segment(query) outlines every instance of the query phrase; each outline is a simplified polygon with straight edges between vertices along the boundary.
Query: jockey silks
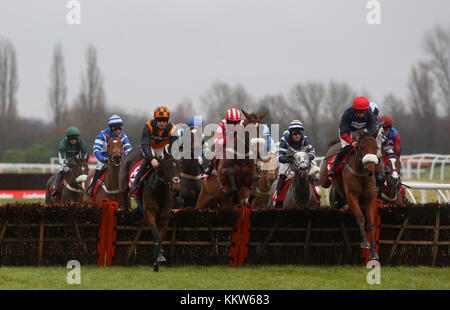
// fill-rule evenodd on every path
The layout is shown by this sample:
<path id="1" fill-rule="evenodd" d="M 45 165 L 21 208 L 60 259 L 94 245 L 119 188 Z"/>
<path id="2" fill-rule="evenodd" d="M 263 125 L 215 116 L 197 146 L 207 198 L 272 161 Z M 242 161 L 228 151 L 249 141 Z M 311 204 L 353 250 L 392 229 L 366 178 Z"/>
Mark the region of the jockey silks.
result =
<path id="1" fill-rule="evenodd" d="M 342 116 L 340 123 L 339 129 L 340 137 L 348 143 L 351 144 L 353 140 L 351 136 L 351 132 L 354 132 L 363 129 L 367 129 L 371 134 L 377 130 L 376 125 L 376 120 L 375 116 L 371 110 L 369 109 L 363 118 L 361 119 L 356 116 L 355 111 L 353 107 L 348 107 L 345 111 Z"/>
<path id="2" fill-rule="evenodd" d="M 110 129 L 104 129 L 99 133 L 95 139 L 93 148 L 94 154 L 99 162 L 103 162 L 108 156 L 108 148 L 107 150 L 108 145 L 107 141 L 106 136 L 107 135 L 111 137 L 115 137 L 115 136 Z M 123 145 L 124 156 L 131 151 L 132 147 L 130 143 L 128 138 L 124 132 L 125 131 L 121 131 L 119 136 Z"/>
<path id="3" fill-rule="evenodd" d="M 287 163 L 288 158 L 293 156 L 292 152 L 288 149 L 291 147 L 298 151 L 304 151 L 309 154 L 311 160 L 315 159 L 315 152 L 308 139 L 304 134 L 299 141 L 295 141 L 289 133 L 281 138 L 279 148 L 278 155 L 278 159 L 280 163 Z"/>
<path id="4" fill-rule="evenodd" d="M 176 126 L 170 121 L 165 129 L 161 129 L 157 127 L 156 119 L 153 119 L 146 122 L 144 128 L 142 132 L 141 139 L 142 149 L 146 157 L 150 159 L 154 157 L 150 148 L 155 149 L 159 149 L 163 148 L 167 145 L 169 145 L 169 153 L 171 147 L 173 143 L 179 137 L 175 134 L 176 132 Z M 157 141 L 152 137 L 157 137 L 162 138 Z"/>

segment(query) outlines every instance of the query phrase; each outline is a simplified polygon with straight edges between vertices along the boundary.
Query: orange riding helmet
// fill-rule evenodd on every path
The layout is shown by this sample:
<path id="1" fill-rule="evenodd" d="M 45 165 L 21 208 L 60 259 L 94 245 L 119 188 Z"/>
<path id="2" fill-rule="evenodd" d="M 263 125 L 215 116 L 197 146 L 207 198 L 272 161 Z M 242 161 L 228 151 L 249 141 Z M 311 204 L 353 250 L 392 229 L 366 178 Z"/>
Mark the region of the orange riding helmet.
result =
<path id="1" fill-rule="evenodd" d="M 157 107 L 154 112 L 154 118 L 170 118 L 170 112 L 168 108 L 164 106 L 159 106 L 161 107 Z"/>

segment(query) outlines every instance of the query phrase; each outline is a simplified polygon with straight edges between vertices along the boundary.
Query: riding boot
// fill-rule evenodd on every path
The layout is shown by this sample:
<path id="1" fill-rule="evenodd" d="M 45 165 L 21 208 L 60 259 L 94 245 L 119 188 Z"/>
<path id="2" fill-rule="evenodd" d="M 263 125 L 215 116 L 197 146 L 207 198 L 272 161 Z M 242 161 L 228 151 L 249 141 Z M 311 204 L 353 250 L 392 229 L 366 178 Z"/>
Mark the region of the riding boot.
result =
<path id="1" fill-rule="evenodd" d="M 93 196 L 93 192 L 98 179 L 100 178 L 105 170 L 106 169 L 102 169 L 100 170 L 95 170 L 95 172 L 89 187 L 86 193 L 87 196 L 91 197 Z"/>
<path id="2" fill-rule="evenodd" d="M 331 170 L 328 175 L 329 178 L 336 179 L 337 177 L 336 171 L 337 167 L 342 160 L 345 156 L 346 154 L 349 149 L 346 145 L 346 147 L 342 148 L 337 154 L 334 160 Z"/>
<path id="3" fill-rule="evenodd" d="M 63 170 L 61 170 L 57 175 L 54 190 L 51 196 L 53 197 L 57 197 L 60 193 L 59 188 L 61 183 L 66 175 L 66 172 Z"/>
<path id="4" fill-rule="evenodd" d="M 277 197 L 279 197 L 284 186 L 286 182 L 287 176 L 283 174 L 280 174 L 277 185 L 276 192 L 277 193 Z"/>
<path id="5" fill-rule="evenodd" d="M 144 160 L 141 164 L 140 166 L 137 174 L 130 189 L 130 193 L 133 194 L 136 190 L 140 183 L 140 180 L 142 176 L 148 169 L 148 162 Z"/>

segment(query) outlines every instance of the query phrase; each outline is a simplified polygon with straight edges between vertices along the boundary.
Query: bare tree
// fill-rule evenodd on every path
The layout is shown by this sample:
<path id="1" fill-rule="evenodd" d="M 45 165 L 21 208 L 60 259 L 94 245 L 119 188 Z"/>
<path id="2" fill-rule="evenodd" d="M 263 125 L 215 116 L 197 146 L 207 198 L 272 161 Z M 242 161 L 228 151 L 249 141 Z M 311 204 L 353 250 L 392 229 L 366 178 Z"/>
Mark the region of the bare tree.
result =
<path id="1" fill-rule="evenodd" d="M 356 96 L 354 91 L 351 88 L 346 82 L 338 82 L 331 80 L 328 87 L 327 95 L 324 102 L 329 113 L 331 117 L 331 121 L 336 124 L 339 123 L 341 117 L 346 108 L 350 106 Z"/>
<path id="2" fill-rule="evenodd" d="M 433 29 L 425 34 L 424 41 L 424 48 L 429 58 L 429 62 L 427 63 L 438 87 L 437 98 L 443 105 L 447 112 L 447 115 L 450 116 L 450 27 L 446 30 L 439 25 L 435 25 Z"/>
<path id="3" fill-rule="evenodd" d="M 196 116 L 195 111 L 192 100 L 188 98 L 183 98 L 176 106 L 171 114 L 173 114 L 173 118 L 176 123 L 181 123 L 185 124 L 191 118 L 195 116 Z"/>
<path id="4" fill-rule="evenodd" d="M 89 137 L 92 140 L 99 130 L 99 125 L 104 124 L 107 118 L 106 113 L 106 103 L 105 92 L 103 86 L 103 78 L 97 62 L 97 52 L 94 47 L 90 46 L 86 53 L 87 66 L 86 75 L 82 75 L 82 79 L 80 91 L 71 112 L 74 122 L 80 124 L 82 129 Z"/>
<path id="5" fill-rule="evenodd" d="M 67 101 L 66 96 L 67 94 L 66 79 L 63 54 L 62 47 L 60 43 L 56 44 L 54 49 L 53 60 L 50 72 L 50 80 L 51 84 L 49 90 L 49 104 L 53 112 L 53 117 L 54 123 L 57 127 L 63 123 L 65 119 L 67 111 Z"/>
<path id="6" fill-rule="evenodd" d="M 416 66 L 412 66 L 408 84 L 412 106 L 411 108 L 414 119 L 416 125 L 414 135 L 417 138 L 416 141 L 420 141 L 424 150 L 431 149 L 434 147 L 434 143 L 436 136 L 436 127 L 435 125 L 438 119 L 437 112 L 436 102 L 433 97 L 434 89 L 434 85 L 429 66 L 425 63 L 421 62 Z"/>
<path id="7" fill-rule="evenodd" d="M 300 112 L 300 120 L 305 123 L 308 134 L 313 145 L 318 145 L 320 139 L 321 123 L 321 108 L 325 98 L 325 86 L 319 82 L 308 82 L 304 83 L 298 83 L 292 88 L 290 93 L 291 101 L 291 106 Z M 320 150 L 324 147 L 320 145 L 318 147 Z"/>
<path id="8" fill-rule="evenodd" d="M 263 122 L 269 124 L 279 124 L 279 138 L 283 132 L 283 131 L 287 129 L 292 117 L 297 114 L 299 119 L 300 116 L 297 110 L 290 106 L 283 95 L 279 94 L 280 95 L 268 95 L 258 100 L 255 112 L 259 113 L 260 112 L 269 111 L 269 112 L 264 119 Z"/>
<path id="9" fill-rule="evenodd" d="M 224 118 L 227 110 L 232 107 L 235 107 L 239 109 L 249 109 L 253 104 L 253 100 L 242 85 L 238 85 L 234 88 L 223 82 L 215 82 L 201 99 L 202 103 L 202 107 L 206 110 L 206 116 L 209 122 L 218 122 Z"/>
<path id="10" fill-rule="evenodd" d="M 2 124 L 10 124 L 15 119 L 17 112 L 17 102 L 16 95 L 18 87 L 17 66 L 16 53 L 15 49 L 10 41 L 2 38 L 0 41 L 0 115 Z"/>

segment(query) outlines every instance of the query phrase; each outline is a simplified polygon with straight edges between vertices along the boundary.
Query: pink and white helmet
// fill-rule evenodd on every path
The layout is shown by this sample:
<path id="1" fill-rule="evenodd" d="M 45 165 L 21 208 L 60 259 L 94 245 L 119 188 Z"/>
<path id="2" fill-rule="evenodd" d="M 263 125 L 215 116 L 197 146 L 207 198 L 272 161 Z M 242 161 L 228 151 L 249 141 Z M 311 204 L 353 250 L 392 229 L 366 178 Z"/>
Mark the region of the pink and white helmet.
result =
<path id="1" fill-rule="evenodd" d="M 225 119 L 231 121 L 241 121 L 241 112 L 236 108 L 231 108 L 227 111 Z"/>

